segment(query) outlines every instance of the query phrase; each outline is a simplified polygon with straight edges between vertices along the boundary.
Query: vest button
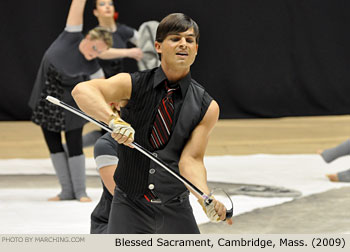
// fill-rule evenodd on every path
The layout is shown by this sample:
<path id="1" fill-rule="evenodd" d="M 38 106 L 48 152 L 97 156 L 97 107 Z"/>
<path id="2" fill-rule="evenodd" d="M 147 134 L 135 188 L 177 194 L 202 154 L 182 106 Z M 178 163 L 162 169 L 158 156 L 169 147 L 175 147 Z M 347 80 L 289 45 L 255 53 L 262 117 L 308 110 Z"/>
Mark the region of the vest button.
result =
<path id="1" fill-rule="evenodd" d="M 152 152 L 153 156 L 158 157 L 158 154 L 157 153 L 153 153 Z"/>
<path id="2" fill-rule="evenodd" d="M 153 190 L 155 186 L 153 185 L 155 184 L 149 184 L 148 188 L 151 190 Z"/>
<path id="3" fill-rule="evenodd" d="M 154 174 L 155 173 L 155 169 L 151 168 L 149 171 L 150 174 Z"/>

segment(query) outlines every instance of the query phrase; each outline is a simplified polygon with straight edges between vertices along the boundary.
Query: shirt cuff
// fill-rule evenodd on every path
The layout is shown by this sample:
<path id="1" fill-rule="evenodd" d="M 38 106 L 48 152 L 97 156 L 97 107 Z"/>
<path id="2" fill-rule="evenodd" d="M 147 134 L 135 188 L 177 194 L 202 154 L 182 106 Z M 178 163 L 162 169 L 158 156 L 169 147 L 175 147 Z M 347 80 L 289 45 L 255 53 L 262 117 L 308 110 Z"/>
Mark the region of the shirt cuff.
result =
<path id="1" fill-rule="evenodd" d="M 73 25 L 68 25 L 65 27 L 65 31 L 70 32 L 82 32 L 83 28 L 83 24 L 79 25 L 77 25 L 71 26 Z"/>

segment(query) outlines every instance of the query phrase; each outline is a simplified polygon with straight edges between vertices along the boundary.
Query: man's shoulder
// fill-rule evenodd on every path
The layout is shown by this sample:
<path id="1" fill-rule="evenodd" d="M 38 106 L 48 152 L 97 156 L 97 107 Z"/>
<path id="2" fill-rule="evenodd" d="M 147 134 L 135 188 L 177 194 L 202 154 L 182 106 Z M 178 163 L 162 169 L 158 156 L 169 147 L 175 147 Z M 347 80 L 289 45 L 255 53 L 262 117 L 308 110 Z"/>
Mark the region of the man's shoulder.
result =
<path id="1" fill-rule="evenodd" d="M 130 74 L 131 76 L 133 88 L 136 92 L 136 90 L 140 91 L 143 90 L 145 91 L 151 89 L 153 86 L 153 82 L 156 69 L 147 69 L 149 70 L 137 71 Z"/>
<path id="2" fill-rule="evenodd" d="M 157 69 L 158 68 L 154 68 L 152 69 L 148 69 L 140 71 L 137 71 L 133 73 L 131 73 L 131 76 L 133 76 L 141 78 L 145 78 L 150 77 L 154 75 Z"/>
<path id="3" fill-rule="evenodd" d="M 76 47 L 76 44 L 80 43 L 80 42 L 83 38 L 83 36 L 81 32 L 69 32 L 65 30 L 63 31 L 62 31 L 51 45 L 50 47 L 53 48 L 58 48 L 64 50 L 68 49 L 69 50 L 73 49 L 70 47 L 72 46 Z"/>
<path id="4" fill-rule="evenodd" d="M 214 100 L 212 96 L 208 93 L 204 87 L 195 80 L 193 79 L 191 79 L 191 83 L 193 87 L 197 92 L 201 98 L 202 102 L 202 107 L 205 108 L 202 112 L 207 110 L 211 102 L 212 101 Z M 203 114 L 200 116 L 202 117 L 205 115 Z"/>
<path id="5" fill-rule="evenodd" d="M 192 78 L 191 79 L 191 84 L 195 87 L 199 89 L 205 90 L 204 86 L 203 86 L 197 82 L 197 81 Z"/>

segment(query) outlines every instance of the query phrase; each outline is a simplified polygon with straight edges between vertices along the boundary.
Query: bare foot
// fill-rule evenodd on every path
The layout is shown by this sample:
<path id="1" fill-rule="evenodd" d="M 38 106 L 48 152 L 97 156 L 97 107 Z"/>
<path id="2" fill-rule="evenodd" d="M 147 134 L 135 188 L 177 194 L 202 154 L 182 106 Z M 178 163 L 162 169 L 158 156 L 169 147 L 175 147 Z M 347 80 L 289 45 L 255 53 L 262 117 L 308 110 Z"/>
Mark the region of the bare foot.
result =
<path id="1" fill-rule="evenodd" d="M 328 174 L 326 175 L 330 181 L 335 182 L 339 182 L 339 180 L 337 174 Z"/>
<path id="2" fill-rule="evenodd" d="M 47 200 L 49 201 L 60 201 L 61 200 L 59 196 L 54 196 L 56 197 L 52 197 Z"/>
<path id="3" fill-rule="evenodd" d="M 84 197 L 82 197 L 78 200 L 81 202 L 91 202 L 92 201 L 91 198 L 83 196 Z"/>

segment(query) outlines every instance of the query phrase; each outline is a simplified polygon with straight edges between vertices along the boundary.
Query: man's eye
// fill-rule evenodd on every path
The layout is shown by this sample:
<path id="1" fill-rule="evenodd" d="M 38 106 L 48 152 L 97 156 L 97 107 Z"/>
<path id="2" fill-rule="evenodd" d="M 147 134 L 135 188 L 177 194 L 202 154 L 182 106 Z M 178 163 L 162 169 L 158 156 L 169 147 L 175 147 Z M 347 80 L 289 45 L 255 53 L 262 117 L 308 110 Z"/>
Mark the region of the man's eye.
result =
<path id="1" fill-rule="evenodd" d="M 193 43 L 195 41 L 192 39 L 187 39 L 185 40 L 189 43 Z"/>
<path id="2" fill-rule="evenodd" d="M 101 2 L 100 1 L 99 6 L 104 6 L 105 4 L 105 2 Z"/>
<path id="3" fill-rule="evenodd" d="M 97 49 L 95 45 L 93 45 L 92 48 L 94 51 L 97 51 Z"/>
<path id="4" fill-rule="evenodd" d="M 179 41 L 180 39 L 176 37 L 170 39 L 173 41 Z"/>

